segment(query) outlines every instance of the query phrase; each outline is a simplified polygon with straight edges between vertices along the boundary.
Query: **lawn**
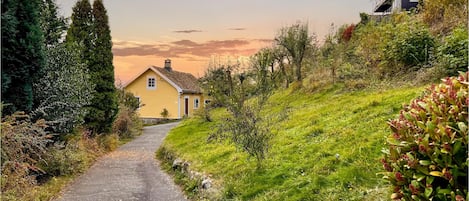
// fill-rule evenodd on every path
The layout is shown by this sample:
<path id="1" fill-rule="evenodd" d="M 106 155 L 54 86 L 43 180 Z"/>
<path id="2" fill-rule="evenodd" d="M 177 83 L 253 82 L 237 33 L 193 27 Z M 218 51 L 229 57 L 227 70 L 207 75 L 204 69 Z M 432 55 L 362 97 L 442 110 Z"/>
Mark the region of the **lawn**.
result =
<path id="1" fill-rule="evenodd" d="M 385 138 L 390 132 L 387 125 L 387 120 L 397 117 L 402 106 L 421 94 L 423 87 L 405 87 L 394 89 L 371 89 L 354 92 L 348 91 L 339 86 L 334 86 L 316 93 L 294 92 L 290 89 L 277 91 L 269 100 L 262 113 L 264 117 L 273 117 L 270 123 L 272 134 L 271 144 L 267 158 L 262 162 L 262 168 L 257 168 L 256 161 L 227 141 L 217 142 L 208 142 L 208 137 L 216 128 L 216 124 L 222 120 L 225 112 L 222 108 L 212 111 L 213 122 L 207 122 L 200 118 L 195 117 L 186 120 L 170 132 L 163 145 L 164 149 L 185 160 L 190 162 L 190 169 L 210 176 L 219 192 L 219 199 L 251 200 L 389 200 L 389 190 L 386 183 L 378 173 L 383 171 L 379 160 L 382 156 L 381 150 L 385 145 Z"/>

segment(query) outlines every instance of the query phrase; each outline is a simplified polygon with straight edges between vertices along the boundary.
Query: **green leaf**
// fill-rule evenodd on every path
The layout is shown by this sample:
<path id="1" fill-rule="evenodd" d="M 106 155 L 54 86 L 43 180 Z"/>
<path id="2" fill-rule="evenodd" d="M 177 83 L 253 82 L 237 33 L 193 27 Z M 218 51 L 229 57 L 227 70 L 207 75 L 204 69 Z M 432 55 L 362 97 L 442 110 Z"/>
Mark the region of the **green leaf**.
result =
<path id="1" fill-rule="evenodd" d="M 422 174 L 417 174 L 416 176 L 415 174 L 415 179 L 419 182 L 421 182 L 426 176 Z"/>
<path id="2" fill-rule="evenodd" d="M 441 194 L 446 195 L 451 193 L 451 189 L 439 189 L 437 190 L 438 194 Z"/>
<path id="3" fill-rule="evenodd" d="M 443 147 L 441 150 L 441 153 L 448 154 L 450 153 L 445 149 Z"/>
<path id="4" fill-rule="evenodd" d="M 427 166 L 431 164 L 431 161 L 427 160 L 420 160 L 419 163 L 420 165 Z"/>
<path id="5" fill-rule="evenodd" d="M 462 122 L 458 122 L 458 125 L 459 129 L 462 133 L 466 133 L 468 128 L 466 124 L 467 123 Z"/>
<path id="6" fill-rule="evenodd" d="M 424 194 L 425 198 L 430 198 L 431 195 L 433 191 L 433 188 L 429 187 L 431 188 L 426 188 Z"/>
<path id="7" fill-rule="evenodd" d="M 456 140 L 453 146 L 453 155 L 454 155 L 460 150 L 462 146 L 462 142 L 460 140 Z"/>
<path id="8" fill-rule="evenodd" d="M 428 175 L 429 173 L 428 169 L 426 168 L 428 167 L 418 166 L 417 169 L 418 171 L 424 174 Z"/>
<path id="9" fill-rule="evenodd" d="M 396 145 L 396 146 L 401 144 L 402 143 L 393 137 L 391 136 L 387 138 L 387 142 L 391 145 Z"/>
<path id="10" fill-rule="evenodd" d="M 435 178 L 436 177 L 428 176 L 426 178 L 426 185 L 429 186 L 432 184 Z"/>
<path id="11" fill-rule="evenodd" d="M 429 129 L 426 131 L 434 131 L 436 127 L 434 123 L 430 121 L 429 120 L 426 124 L 426 127 Z"/>

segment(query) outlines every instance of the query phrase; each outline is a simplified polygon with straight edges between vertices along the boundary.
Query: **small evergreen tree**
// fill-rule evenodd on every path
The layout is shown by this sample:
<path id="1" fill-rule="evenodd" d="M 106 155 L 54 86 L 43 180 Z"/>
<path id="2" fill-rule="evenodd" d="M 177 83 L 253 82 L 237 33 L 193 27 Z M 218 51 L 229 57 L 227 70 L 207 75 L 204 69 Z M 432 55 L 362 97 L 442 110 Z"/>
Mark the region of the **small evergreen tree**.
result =
<path id="1" fill-rule="evenodd" d="M 2 0 L 1 32 L 2 42 L 1 54 L 2 56 L 2 79 L 1 98 L 3 103 L 8 104 L 3 110 L 3 114 L 11 114 L 16 111 L 23 111 L 27 112 L 31 111 L 33 104 L 33 84 L 38 77 L 38 73 L 44 64 L 43 41 L 43 35 L 39 23 L 39 14 L 40 4 L 39 0 Z"/>
<path id="2" fill-rule="evenodd" d="M 118 112 L 118 104 L 116 91 L 114 83 L 114 72 L 112 48 L 112 44 L 108 19 L 107 12 L 103 4 L 102 0 L 95 0 L 93 4 L 93 11 L 92 11 L 94 22 L 92 28 L 93 31 L 94 45 L 90 59 L 89 67 L 92 79 L 95 83 L 96 87 L 95 88 L 96 92 L 92 101 L 90 112 L 86 119 L 89 126 L 98 133 L 106 133 L 111 131 L 113 122 Z"/>

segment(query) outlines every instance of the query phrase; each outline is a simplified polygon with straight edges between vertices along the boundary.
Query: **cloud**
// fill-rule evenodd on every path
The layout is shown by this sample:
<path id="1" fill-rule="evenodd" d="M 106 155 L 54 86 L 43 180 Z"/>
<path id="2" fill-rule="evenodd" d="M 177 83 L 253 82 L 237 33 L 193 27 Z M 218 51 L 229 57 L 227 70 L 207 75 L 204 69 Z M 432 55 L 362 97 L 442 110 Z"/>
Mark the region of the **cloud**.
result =
<path id="1" fill-rule="evenodd" d="M 263 43 L 272 43 L 276 40 L 272 39 L 254 39 L 258 42 Z"/>
<path id="2" fill-rule="evenodd" d="M 191 29 L 193 30 L 182 30 L 172 31 L 175 33 L 183 33 L 188 34 L 198 32 L 204 32 L 201 30 L 195 30 Z"/>
<path id="3" fill-rule="evenodd" d="M 238 28 L 230 28 L 227 30 L 238 31 L 243 31 L 247 29 L 245 28 L 240 27 Z"/>
<path id="4" fill-rule="evenodd" d="M 194 58 L 207 58 L 213 55 L 250 55 L 255 53 L 260 48 L 259 46 L 260 40 L 263 41 L 267 39 L 232 39 L 230 40 L 214 40 L 202 42 L 197 42 L 190 40 L 180 40 L 168 43 L 160 44 L 148 44 L 120 41 L 114 43 L 113 52 L 115 56 L 153 56 L 169 58 L 186 58 L 190 57 Z"/>

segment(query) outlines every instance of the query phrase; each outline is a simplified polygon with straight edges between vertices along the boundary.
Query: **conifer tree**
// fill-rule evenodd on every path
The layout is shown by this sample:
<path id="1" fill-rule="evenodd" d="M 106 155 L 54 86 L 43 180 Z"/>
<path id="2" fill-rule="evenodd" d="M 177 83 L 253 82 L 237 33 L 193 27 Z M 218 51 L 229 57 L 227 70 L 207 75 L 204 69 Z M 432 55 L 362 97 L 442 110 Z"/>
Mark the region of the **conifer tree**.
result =
<path id="1" fill-rule="evenodd" d="M 78 49 L 82 50 L 81 51 L 81 58 L 84 63 L 88 65 L 89 63 L 89 58 L 91 57 L 93 45 L 92 45 L 94 40 L 92 32 L 92 25 L 93 21 L 92 10 L 89 0 L 78 0 L 73 8 L 73 12 L 71 18 L 71 23 L 66 36 L 66 43 L 72 46 L 78 45 L 82 47 Z"/>
<path id="2" fill-rule="evenodd" d="M 106 133 L 111 131 L 112 124 L 117 114 L 118 110 L 117 96 L 114 81 L 114 72 L 112 48 L 112 44 L 108 19 L 107 12 L 103 4 L 102 0 L 95 0 L 93 4 L 93 16 L 94 22 L 92 27 L 94 36 L 94 46 L 90 60 L 89 68 L 91 73 L 92 79 L 95 83 L 95 88 L 96 92 L 93 99 L 89 114 L 85 120 L 87 121 L 89 126 L 99 133 L 103 132 Z"/>
<path id="3" fill-rule="evenodd" d="M 2 69 L 1 78 L 2 84 L 1 97 L 3 104 L 8 104 L 3 110 L 3 114 L 10 114 L 16 111 L 20 111 L 31 112 L 33 104 L 33 84 L 38 77 L 38 73 L 44 64 L 43 41 L 43 34 L 41 30 L 39 22 L 40 4 L 40 0 L 2 0 L 1 30 L 2 46 L 1 50 L 2 60 Z"/>
<path id="4" fill-rule="evenodd" d="M 41 29 L 44 34 L 44 42 L 46 46 L 54 45 L 61 42 L 62 36 L 67 29 L 67 23 L 64 17 L 59 15 L 58 11 L 58 7 L 55 0 L 41 0 L 41 4 L 40 23 Z"/>

